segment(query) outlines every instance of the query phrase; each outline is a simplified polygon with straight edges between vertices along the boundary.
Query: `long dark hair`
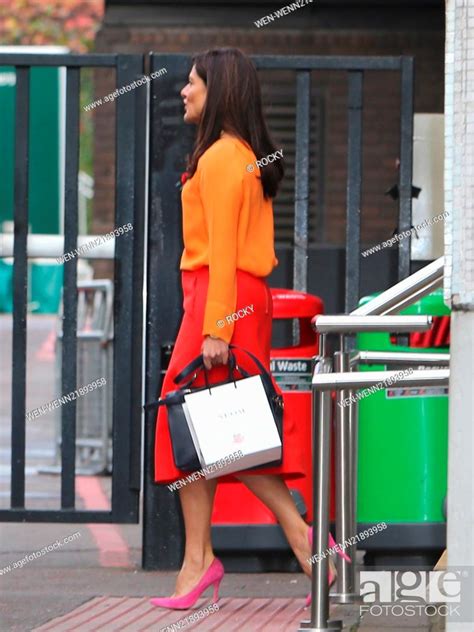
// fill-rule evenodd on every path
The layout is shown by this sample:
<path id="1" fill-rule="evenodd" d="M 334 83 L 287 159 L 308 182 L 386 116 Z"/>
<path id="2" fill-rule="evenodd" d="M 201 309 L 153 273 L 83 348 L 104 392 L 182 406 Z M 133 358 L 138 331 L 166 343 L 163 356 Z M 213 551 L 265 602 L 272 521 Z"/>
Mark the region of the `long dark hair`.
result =
<path id="1" fill-rule="evenodd" d="M 199 124 L 195 145 L 188 164 L 188 171 L 190 178 L 195 173 L 199 158 L 211 145 L 219 139 L 222 130 L 240 138 L 249 144 L 258 160 L 276 151 L 263 115 L 261 92 L 257 71 L 250 59 L 241 50 L 234 48 L 215 48 L 195 55 L 192 60 L 197 73 L 207 86 L 207 96 Z M 275 197 L 284 172 L 281 158 L 262 168 L 260 174 L 265 198 Z"/>

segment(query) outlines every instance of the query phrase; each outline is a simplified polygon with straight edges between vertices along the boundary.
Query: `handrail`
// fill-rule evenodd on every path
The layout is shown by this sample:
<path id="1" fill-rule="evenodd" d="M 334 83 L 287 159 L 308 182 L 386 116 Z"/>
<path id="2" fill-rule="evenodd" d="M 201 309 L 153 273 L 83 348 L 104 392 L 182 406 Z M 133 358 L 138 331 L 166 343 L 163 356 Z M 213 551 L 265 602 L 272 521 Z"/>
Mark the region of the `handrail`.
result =
<path id="1" fill-rule="evenodd" d="M 396 313 L 405 307 L 417 301 L 442 285 L 444 269 L 444 257 L 440 257 L 420 270 L 406 278 L 380 294 L 363 305 L 351 312 L 352 316 L 385 315 Z"/>
<path id="2" fill-rule="evenodd" d="M 446 386 L 449 382 L 449 369 L 429 369 L 425 370 L 412 371 L 409 375 L 400 375 L 405 371 L 378 371 L 356 372 L 345 372 L 326 374 L 314 374 L 312 380 L 312 386 L 317 390 L 330 390 L 359 389 L 389 382 L 393 385 L 405 387 L 430 386 Z"/>
<path id="3" fill-rule="evenodd" d="M 426 331 L 431 327 L 432 321 L 432 316 L 427 315 L 403 316 L 380 316 L 372 315 L 364 316 L 342 315 L 316 315 L 311 322 L 313 327 L 319 334 L 338 333 L 377 332 L 386 332 L 401 333 Z"/>
<path id="4" fill-rule="evenodd" d="M 409 352 L 405 353 L 360 351 L 354 355 L 345 349 L 345 334 L 365 331 L 402 333 L 428 330 L 432 324 L 432 316 L 392 316 L 442 285 L 445 258 L 441 257 L 347 315 L 315 316 L 310 323 L 319 336 L 319 361 L 330 367 L 331 360 L 326 355 L 326 334 L 340 334 L 340 350 L 334 354 L 336 373 L 324 373 L 315 369 L 312 379 L 313 439 L 314 443 L 313 462 L 313 551 L 323 551 L 327 545 L 327 531 L 329 519 L 329 498 L 327 492 L 329 481 L 330 430 L 332 417 L 331 391 L 336 390 L 335 424 L 336 434 L 336 538 L 339 542 L 350 540 L 356 535 L 357 460 L 358 406 L 355 390 L 374 386 L 384 390 L 392 386 L 407 387 L 449 386 L 449 368 L 441 369 L 353 372 L 348 370 L 355 365 L 375 363 L 405 366 L 409 365 L 442 366 L 449 363 L 449 354 Z M 324 631 L 342 626 L 328 620 L 329 613 L 325 557 L 312 568 L 312 590 L 311 629 Z M 351 603 L 358 598 L 355 579 L 355 566 L 338 557 L 337 561 L 338 569 L 337 593 L 332 597 L 340 603 Z M 348 554 L 354 558 L 356 550 L 355 545 L 349 545 Z"/>
<path id="5" fill-rule="evenodd" d="M 391 364 L 404 365 L 430 365 L 449 366 L 450 360 L 450 353 L 440 353 L 402 352 L 364 351 L 358 351 L 351 357 L 350 362 L 351 366 L 362 364 L 367 365 L 374 364 L 393 365 Z"/>

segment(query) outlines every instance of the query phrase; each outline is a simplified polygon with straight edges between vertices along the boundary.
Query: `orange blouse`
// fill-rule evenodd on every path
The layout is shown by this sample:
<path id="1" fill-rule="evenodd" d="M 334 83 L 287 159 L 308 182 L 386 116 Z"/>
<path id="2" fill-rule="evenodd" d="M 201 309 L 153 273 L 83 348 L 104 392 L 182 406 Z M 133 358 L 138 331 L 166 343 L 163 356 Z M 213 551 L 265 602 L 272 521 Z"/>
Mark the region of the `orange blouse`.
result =
<path id="1" fill-rule="evenodd" d="M 272 199 L 264 199 L 262 186 L 259 179 L 260 169 L 255 163 L 256 157 L 252 150 L 245 142 L 233 137 L 223 137 L 210 146 L 199 159 L 196 172 L 184 185 L 182 193 L 184 250 L 180 262 L 180 270 L 192 270 L 209 265 L 209 282 L 202 334 L 216 336 L 230 343 L 234 327 L 233 321 L 224 328 L 219 328 L 216 322 L 232 314 L 236 308 L 236 268 L 260 277 L 267 277 L 278 263 L 274 250 L 274 232 Z"/>

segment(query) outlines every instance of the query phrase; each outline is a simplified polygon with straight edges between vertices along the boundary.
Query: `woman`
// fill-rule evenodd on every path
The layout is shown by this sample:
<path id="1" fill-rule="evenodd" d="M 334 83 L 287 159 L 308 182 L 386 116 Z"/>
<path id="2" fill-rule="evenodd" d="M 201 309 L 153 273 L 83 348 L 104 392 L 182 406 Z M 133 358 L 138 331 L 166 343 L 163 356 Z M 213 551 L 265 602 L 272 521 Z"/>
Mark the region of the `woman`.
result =
<path id="1" fill-rule="evenodd" d="M 266 278 L 278 262 L 275 255 L 272 199 L 283 176 L 283 161 L 275 159 L 260 170 L 255 160 L 274 154 L 276 150 L 264 121 L 259 82 L 256 70 L 250 60 L 238 49 L 214 49 L 194 56 L 188 84 L 182 89 L 185 122 L 198 126 L 197 140 L 188 165 L 188 178 L 182 192 L 184 249 L 181 260 L 184 315 L 162 388 L 161 397 L 177 387 L 172 380 L 193 358 L 202 353 L 211 384 L 227 379 L 228 346 L 230 342 L 254 353 L 269 370 L 272 320 L 272 299 Z M 222 563 L 214 557 L 211 540 L 211 516 L 217 481 L 200 478 L 179 489 L 186 534 L 185 556 L 171 598 L 156 598 L 151 601 L 156 606 L 180 609 L 190 608 L 205 589 L 214 584 L 214 599 L 218 598 L 218 588 L 223 575 Z M 311 556 L 310 531 L 297 509 L 284 480 L 303 475 L 300 464 L 302 460 L 290 411 L 285 410 L 283 445 L 283 460 L 281 466 L 220 477 L 220 481 L 240 479 L 275 514 L 297 559 L 308 576 L 312 573 L 308 560 Z M 168 483 L 187 476 L 174 465 L 165 405 L 158 412 L 155 451 L 155 482 Z M 246 355 L 235 351 L 239 365 L 255 374 L 255 367 Z M 251 305 L 241 318 L 235 321 L 229 316 Z M 203 376 L 198 374 L 194 386 L 203 385 Z M 331 559 L 331 577 L 336 576 Z"/>

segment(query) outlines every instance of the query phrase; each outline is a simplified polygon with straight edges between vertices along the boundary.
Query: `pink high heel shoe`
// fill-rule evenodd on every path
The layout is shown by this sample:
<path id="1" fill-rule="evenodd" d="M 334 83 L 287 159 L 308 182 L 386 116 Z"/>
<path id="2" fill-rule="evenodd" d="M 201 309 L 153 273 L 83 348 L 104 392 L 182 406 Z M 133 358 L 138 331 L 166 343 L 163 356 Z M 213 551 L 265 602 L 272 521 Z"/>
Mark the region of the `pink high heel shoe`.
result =
<path id="1" fill-rule="evenodd" d="M 215 558 L 212 563 L 203 575 L 196 586 L 187 594 L 179 597 L 163 598 L 154 598 L 150 599 L 150 603 L 155 606 L 172 609 L 183 610 L 190 609 L 209 586 L 214 585 L 213 601 L 217 602 L 220 583 L 224 575 L 224 568 L 219 559 Z"/>
<path id="2" fill-rule="evenodd" d="M 329 589 L 333 585 L 336 579 L 336 573 L 332 572 L 330 565 L 329 564 L 328 573 L 328 577 Z M 351 559 L 340 547 L 337 551 L 338 555 L 344 559 L 351 564 Z M 336 543 L 330 531 L 328 537 L 329 548 L 333 548 L 336 544 Z M 309 527 L 308 534 L 308 538 L 312 548 L 313 532 L 312 527 Z M 311 591 L 307 596 L 305 602 L 305 607 L 309 606 L 311 602 Z"/>

